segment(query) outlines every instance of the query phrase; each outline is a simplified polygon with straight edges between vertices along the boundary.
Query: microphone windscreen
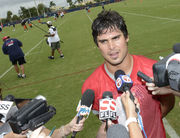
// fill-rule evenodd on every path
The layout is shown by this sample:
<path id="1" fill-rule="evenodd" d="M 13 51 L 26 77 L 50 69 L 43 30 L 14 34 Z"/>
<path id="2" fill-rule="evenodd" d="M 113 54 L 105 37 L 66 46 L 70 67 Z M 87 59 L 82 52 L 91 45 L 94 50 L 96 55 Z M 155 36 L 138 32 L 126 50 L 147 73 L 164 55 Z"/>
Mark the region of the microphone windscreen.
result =
<path id="1" fill-rule="evenodd" d="M 126 126 L 124 126 L 120 124 L 117 124 L 110 126 L 107 131 L 107 138 L 129 138 L 129 136 L 130 138 L 129 133 L 125 127 Z"/>
<path id="2" fill-rule="evenodd" d="M 122 70 L 117 70 L 114 75 L 115 77 L 115 79 L 117 79 L 119 75 L 125 75 L 125 72 Z"/>
<path id="3" fill-rule="evenodd" d="M 173 49 L 174 53 L 180 53 L 180 43 L 176 43 L 175 45 L 174 43 Z"/>
<path id="4" fill-rule="evenodd" d="M 81 100 L 81 105 L 86 105 L 84 106 L 90 107 L 94 100 L 94 91 L 90 89 L 87 89 L 83 94 Z"/>
<path id="5" fill-rule="evenodd" d="M 113 98 L 113 96 L 112 92 L 108 91 L 105 91 L 103 94 L 102 99 L 107 98 Z"/>

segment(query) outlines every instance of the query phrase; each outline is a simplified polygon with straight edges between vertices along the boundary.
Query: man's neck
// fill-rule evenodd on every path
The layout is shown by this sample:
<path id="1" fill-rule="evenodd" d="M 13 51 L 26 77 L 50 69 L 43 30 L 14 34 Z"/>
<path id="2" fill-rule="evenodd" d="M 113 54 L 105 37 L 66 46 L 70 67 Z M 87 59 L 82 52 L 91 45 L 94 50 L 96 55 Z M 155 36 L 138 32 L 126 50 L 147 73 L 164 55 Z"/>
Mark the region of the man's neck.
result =
<path id="1" fill-rule="evenodd" d="M 115 66 L 110 64 L 107 62 L 105 62 L 106 69 L 107 69 L 109 73 L 113 74 L 118 70 L 123 70 L 125 73 L 126 74 L 130 75 L 132 71 L 133 67 L 133 59 L 132 55 L 128 54 L 127 56 L 121 64 L 117 65 L 115 65 Z"/>

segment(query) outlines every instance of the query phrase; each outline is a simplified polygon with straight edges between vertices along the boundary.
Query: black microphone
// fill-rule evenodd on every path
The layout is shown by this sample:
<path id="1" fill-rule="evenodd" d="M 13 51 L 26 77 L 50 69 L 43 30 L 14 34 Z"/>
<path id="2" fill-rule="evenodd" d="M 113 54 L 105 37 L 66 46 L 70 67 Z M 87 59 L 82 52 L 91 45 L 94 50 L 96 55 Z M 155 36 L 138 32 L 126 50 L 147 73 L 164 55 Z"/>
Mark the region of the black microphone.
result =
<path id="1" fill-rule="evenodd" d="M 115 83 L 118 90 L 119 91 L 124 92 L 128 91 L 130 94 L 130 99 L 134 102 L 135 99 L 131 91 L 130 90 L 131 86 L 132 88 L 133 83 L 130 77 L 129 76 L 128 74 L 127 76 L 123 70 L 117 70 L 115 73 Z M 139 109 L 135 106 L 136 107 L 135 110 L 137 112 L 139 112 Z"/>
<path id="2" fill-rule="evenodd" d="M 109 118 L 110 120 L 114 120 L 118 119 L 116 117 L 116 102 L 113 98 L 113 96 L 112 92 L 106 91 L 105 91 L 102 96 L 102 98 L 103 99 L 99 100 L 99 119 L 102 120 L 106 120 L 106 132 L 108 128 L 108 122 Z"/>
<path id="3" fill-rule="evenodd" d="M 127 76 L 123 70 L 117 70 L 115 73 L 115 80 L 116 86 L 118 90 L 119 91 L 124 92 L 129 91 L 130 93 L 130 98 L 134 103 L 134 97 L 131 92 L 130 89 L 132 87 L 133 83 L 130 77 L 128 75 Z"/>
<path id="4" fill-rule="evenodd" d="M 149 83 L 153 83 L 153 80 L 148 76 L 142 72 L 140 71 L 138 71 L 137 75 L 144 80 Z"/>
<path id="5" fill-rule="evenodd" d="M 113 96 L 112 92 L 108 91 L 105 91 L 102 96 L 102 99 L 109 98 L 113 98 Z"/>
<path id="6" fill-rule="evenodd" d="M 91 108 L 92 103 L 93 105 L 94 97 L 94 91 L 90 89 L 87 89 L 83 94 L 81 99 L 80 106 L 78 113 L 78 116 L 76 124 L 79 124 L 79 121 L 83 119 L 84 116 L 89 115 Z M 73 131 L 71 138 L 75 138 L 75 137 L 77 133 L 76 131 Z"/>
<path id="7" fill-rule="evenodd" d="M 129 137 L 129 132 L 127 130 L 123 125 L 119 124 L 115 124 L 111 126 L 110 126 L 107 132 L 107 138 L 129 138 L 130 136 Z"/>
<path id="8" fill-rule="evenodd" d="M 174 53 L 180 53 L 180 43 L 176 43 L 175 45 L 174 43 L 173 49 Z"/>

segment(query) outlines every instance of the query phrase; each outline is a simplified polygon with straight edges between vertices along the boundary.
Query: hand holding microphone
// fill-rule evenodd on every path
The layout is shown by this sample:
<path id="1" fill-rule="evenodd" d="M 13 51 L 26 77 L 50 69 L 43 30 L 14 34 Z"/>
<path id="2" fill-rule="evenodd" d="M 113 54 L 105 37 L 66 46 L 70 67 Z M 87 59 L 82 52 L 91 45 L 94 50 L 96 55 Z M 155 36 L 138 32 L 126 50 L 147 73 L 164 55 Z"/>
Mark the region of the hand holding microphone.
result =
<path id="1" fill-rule="evenodd" d="M 125 92 L 127 92 L 127 90 L 130 94 L 130 99 L 134 102 L 135 99 L 131 91 L 130 90 L 131 86 L 132 88 L 133 83 L 130 77 L 128 76 L 130 75 L 126 75 L 124 71 L 120 70 L 117 70 L 115 73 L 115 83 L 118 91 Z M 138 112 L 139 112 L 139 110 L 136 106 L 135 111 Z"/>
<path id="2" fill-rule="evenodd" d="M 81 120 L 85 117 L 87 117 L 90 113 L 91 109 L 94 99 L 94 91 L 90 89 L 88 89 L 83 93 L 79 106 L 77 108 L 78 113 L 77 114 L 78 118 L 77 119 L 76 124 L 79 124 L 80 120 Z M 73 131 L 73 133 L 71 137 L 71 138 L 75 138 L 75 137 L 77 133 L 76 131 Z"/>
<path id="3" fill-rule="evenodd" d="M 125 109 L 126 115 L 127 118 L 132 117 L 138 118 L 137 117 L 137 113 L 135 111 L 135 107 L 136 109 L 135 105 L 135 103 L 137 107 L 139 110 L 139 104 L 137 99 L 136 97 L 133 104 L 132 100 L 128 97 L 130 97 L 130 93 L 129 92 L 125 92 L 127 93 L 123 93 L 121 96 L 121 99 Z"/>
<path id="4" fill-rule="evenodd" d="M 99 102 L 99 107 L 100 105 L 99 110 L 99 119 L 104 121 L 105 119 L 106 123 L 106 132 L 108 128 L 108 120 L 115 120 L 117 119 L 116 114 L 116 102 L 113 98 L 112 92 L 107 91 L 103 93 L 102 98 Z"/>

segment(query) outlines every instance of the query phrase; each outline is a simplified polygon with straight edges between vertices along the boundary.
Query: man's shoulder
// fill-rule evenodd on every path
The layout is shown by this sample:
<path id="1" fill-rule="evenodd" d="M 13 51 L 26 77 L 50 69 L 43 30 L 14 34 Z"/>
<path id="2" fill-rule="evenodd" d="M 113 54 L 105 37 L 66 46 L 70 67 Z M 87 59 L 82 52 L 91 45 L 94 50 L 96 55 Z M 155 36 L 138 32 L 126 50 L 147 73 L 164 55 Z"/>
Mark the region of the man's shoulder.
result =
<path id="1" fill-rule="evenodd" d="M 153 64 L 157 62 L 157 61 L 146 57 L 142 55 L 133 55 L 133 57 L 136 61 L 149 64 L 149 63 L 153 63 Z"/>
<path id="2" fill-rule="evenodd" d="M 133 69 L 131 75 L 131 76 L 135 81 L 137 78 L 137 72 L 140 71 L 146 74 L 148 74 L 148 76 L 152 77 L 153 72 L 152 68 L 154 63 L 158 62 L 157 61 L 140 55 L 133 55 Z"/>
<path id="3" fill-rule="evenodd" d="M 99 78 L 97 77 L 103 74 L 104 74 L 104 64 L 103 64 L 99 66 L 94 70 L 94 71 L 87 79 L 87 80 L 91 80 L 92 79 Z"/>
<path id="4" fill-rule="evenodd" d="M 145 68 L 151 68 L 152 70 L 153 63 L 154 65 L 157 61 L 146 57 L 141 55 L 133 55 L 134 63 L 135 66 L 137 66 Z"/>

